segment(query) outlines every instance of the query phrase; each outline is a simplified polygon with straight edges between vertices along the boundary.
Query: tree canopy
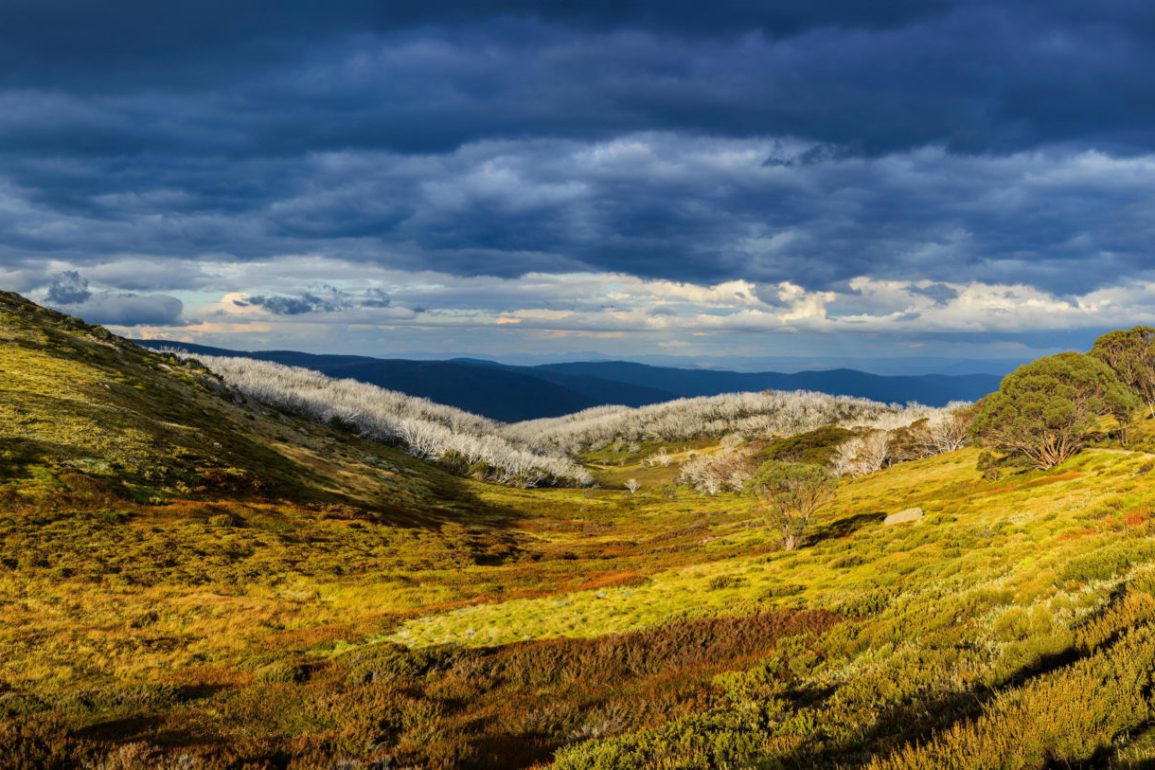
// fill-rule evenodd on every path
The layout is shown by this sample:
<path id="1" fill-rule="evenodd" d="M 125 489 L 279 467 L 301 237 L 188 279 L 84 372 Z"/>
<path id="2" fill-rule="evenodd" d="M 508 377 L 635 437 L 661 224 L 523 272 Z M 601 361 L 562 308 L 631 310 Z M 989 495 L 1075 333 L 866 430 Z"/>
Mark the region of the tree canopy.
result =
<path id="1" fill-rule="evenodd" d="M 747 489 L 761 500 L 767 508 L 769 523 L 780 531 L 784 550 L 792 550 L 801 545 L 817 511 L 833 499 L 836 487 L 836 481 L 825 467 L 813 464 L 769 461 L 758 468 L 747 484 Z"/>
<path id="2" fill-rule="evenodd" d="M 1131 329 L 1113 331 L 1103 335 L 1096 340 L 1090 354 L 1104 362 L 1114 370 L 1121 381 L 1133 391 L 1146 405 L 1155 417 L 1155 327 L 1138 326 Z"/>
<path id="3" fill-rule="evenodd" d="M 1123 425 L 1128 422 L 1139 401 L 1120 381 L 1114 370 L 1098 358 L 1076 353 L 1062 353 L 1040 359 L 1020 367 L 1003 379 L 999 391 L 980 400 L 976 406 L 972 432 L 987 444 L 1003 451 L 1027 457 L 1038 468 L 1050 468 L 1064 461 L 1082 449 L 1089 435 L 1098 428 L 1101 417 L 1112 415 Z"/>

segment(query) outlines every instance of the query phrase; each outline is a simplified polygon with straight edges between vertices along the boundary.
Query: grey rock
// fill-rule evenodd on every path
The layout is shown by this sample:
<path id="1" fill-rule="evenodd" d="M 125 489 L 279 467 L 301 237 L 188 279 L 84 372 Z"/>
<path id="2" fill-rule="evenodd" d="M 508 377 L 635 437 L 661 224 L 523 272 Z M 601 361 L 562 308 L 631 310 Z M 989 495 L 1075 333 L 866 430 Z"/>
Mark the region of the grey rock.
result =
<path id="1" fill-rule="evenodd" d="M 923 510 L 919 507 L 915 507 L 907 509 L 888 515 L 883 522 L 883 526 L 891 526 L 911 522 L 916 522 L 922 518 L 924 514 Z"/>

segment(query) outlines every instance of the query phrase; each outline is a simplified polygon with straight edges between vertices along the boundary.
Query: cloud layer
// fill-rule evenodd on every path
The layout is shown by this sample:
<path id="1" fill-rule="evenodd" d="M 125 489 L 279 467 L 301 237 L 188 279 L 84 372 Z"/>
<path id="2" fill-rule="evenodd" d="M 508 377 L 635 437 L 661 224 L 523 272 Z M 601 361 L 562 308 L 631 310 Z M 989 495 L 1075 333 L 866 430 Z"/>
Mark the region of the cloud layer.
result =
<path id="1" fill-rule="evenodd" d="M 448 317 L 478 325 L 469 345 L 482 345 L 499 317 L 504 331 L 643 335 L 693 347 L 686 335 L 770 331 L 821 333 L 853 328 L 909 340 L 936 335 L 1059 333 L 1127 322 L 1148 305 L 1155 216 L 1155 11 L 1146 3 L 1005 2 L 767 3 L 433 3 L 207 2 L 175 8 L 124 0 L 89 7 L 59 0 L 15 0 L 0 9 L 0 286 L 25 291 L 97 322 L 195 329 L 228 304 L 275 330 L 308 320 L 372 318 L 414 326 L 402 348 Z M 569 307 L 569 286 L 603 293 L 631 279 L 644 287 L 747 287 L 699 307 L 650 298 L 628 308 Z M 452 296 L 418 291 L 426 276 Z"/>
<path id="2" fill-rule="evenodd" d="M 1027 285 L 880 279 L 859 275 L 837 289 L 808 290 L 795 283 L 734 280 L 711 284 L 641 278 L 617 272 L 533 273 L 511 278 L 386 269 L 316 257 L 297 257 L 238 265 L 205 263 L 201 292 L 190 294 L 182 327 L 143 324 L 133 331 L 140 335 L 246 348 L 283 347 L 287 339 L 297 348 L 332 351 L 331 341 L 339 337 L 348 349 L 377 354 L 432 354 L 516 356 L 548 356 L 567 349 L 627 357 L 656 354 L 729 359 L 840 353 L 846 357 L 910 355 L 1028 357 L 1032 350 L 1075 342 L 1083 346 L 1104 329 L 1137 323 L 1155 323 L 1155 282 L 1134 281 L 1063 296 Z M 261 284 L 263 295 L 229 289 Z"/>

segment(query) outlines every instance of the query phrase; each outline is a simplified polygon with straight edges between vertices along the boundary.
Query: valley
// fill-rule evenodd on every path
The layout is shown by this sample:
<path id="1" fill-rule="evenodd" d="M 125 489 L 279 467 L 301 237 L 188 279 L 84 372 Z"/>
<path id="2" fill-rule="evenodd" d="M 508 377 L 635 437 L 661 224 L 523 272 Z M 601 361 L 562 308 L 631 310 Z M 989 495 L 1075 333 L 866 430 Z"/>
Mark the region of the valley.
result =
<path id="1" fill-rule="evenodd" d="M 713 495 L 678 481 L 687 462 L 755 445 L 764 456 L 793 457 L 807 448 L 830 455 L 845 436 L 802 421 L 793 441 L 726 439 L 735 425 L 672 441 L 637 436 L 595 447 L 565 432 L 592 481 L 585 486 L 504 484 L 360 435 L 349 417 L 311 419 L 244 394 L 196 363 L 145 351 L 100 330 L 6 294 L 0 297 L 0 702 L 0 765 L 16 768 L 341 768 L 1090 767 L 1145 767 L 1155 753 L 1149 683 L 1155 670 L 1155 501 L 1152 421 L 1136 419 L 1123 446 L 1108 432 L 1055 468 L 980 470 L 982 449 L 970 446 L 843 477 L 799 549 L 783 551 L 758 499 L 724 486 Z M 856 406 L 834 422 L 889 425 L 893 436 L 927 415 Z M 924 512 L 916 522 L 886 527 L 886 515 L 916 507 Z M 616 415 L 615 432 L 652 418 L 633 412 Z"/>

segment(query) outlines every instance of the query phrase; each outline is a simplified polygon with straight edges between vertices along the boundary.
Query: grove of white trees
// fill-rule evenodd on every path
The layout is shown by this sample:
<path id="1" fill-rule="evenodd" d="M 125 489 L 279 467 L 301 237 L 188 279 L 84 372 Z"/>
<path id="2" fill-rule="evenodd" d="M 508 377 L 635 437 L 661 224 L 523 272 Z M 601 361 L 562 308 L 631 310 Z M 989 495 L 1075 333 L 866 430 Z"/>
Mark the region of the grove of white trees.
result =
<path id="1" fill-rule="evenodd" d="M 192 355 L 176 350 L 169 353 L 200 361 L 232 388 L 247 397 L 317 420 L 350 428 L 371 439 L 397 445 L 420 458 L 447 463 L 500 483 L 523 486 L 592 484 L 592 475 L 574 459 L 579 453 L 615 444 L 635 445 L 643 441 L 677 442 L 707 437 L 722 440 L 717 452 L 690 458 L 681 468 L 680 481 L 713 495 L 725 489 L 739 491 L 753 472 L 747 440 L 789 436 L 832 425 L 859 430 L 861 435 L 842 446 L 832 466 L 836 474 L 859 474 L 876 470 L 888 462 L 889 432 L 916 425 L 927 455 L 960 447 L 967 433 L 958 403 L 939 409 L 917 405 L 888 405 L 864 399 L 801 391 L 727 394 L 709 397 L 685 398 L 643 407 L 602 406 L 560 417 L 505 424 L 458 409 L 354 380 L 332 378 L 312 370 L 247 358 Z M 652 462 L 667 466 L 673 460 L 663 447 Z"/>
<path id="2" fill-rule="evenodd" d="M 857 476 L 874 472 L 896 462 L 927 457 L 961 448 L 965 443 L 969 421 L 967 404 L 956 402 L 941 408 L 931 408 L 915 405 L 888 408 L 882 413 L 868 407 L 861 415 L 842 421 L 841 427 L 857 429 L 859 433 L 838 446 L 830 463 L 830 471 L 836 476 Z M 716 451 L 692 457 L 681 466 L 678 481 L 710 495 L 726 491 L 741 492 L 757 469 L 756 447 L 742 442 L 738 434 L 727 434 Z M 901 455 L 892 452 L 892 431 L 896 435 L 907 430 L 906 447 Z M 782 394 L 795 397 L 815 394 Z M 774 434 L 750 437 L 771 438 Z M 794 433 L 806 432 L 798 428 Z"/>
<path id="3" fill-rule="evenodd" d="M 679 399 L 637 408 L 614 406 L 597 407 L 564 416 L 513 423 L 501 429 L 504 436 L 569 454 L 600 448 L 615 442 L 634 442 L 652 440 L 676 442 L 703 437 L 720 437 L 731 433 L 743 438 L 766 438 L 793 435 L 829 425 L 890 430 L 936 416 L 941 410 L 920 405 L 888 405 L 865 399 L 803 391 L 784 392 L 768 391 Z"/>
<path id="4" fill-rule="evenodd" d="M 479 469 L 493 481 L 522 486 L 566 484 L 587 485 L 593 481 L 588 471 L 569 458 L 555 451 L 542 450 L 500 432 L 498 422 L 458 409 L 350 379 L 334 379 L 312 370 L 245 358 L 199 355 L 193 356 L 230 386 L 248 397 L 323 422 L 347 425 L 368 438 L 400 446 L 417 457 L 434 460 L 452 459 Z"/>
<path id="5" fill-rule="evenodd" d="M 835 475 L 863 475 L 877 471 L 885 466 L 890 457 L 890 435 L 884 430 L 877 430 L 849 440 L 840 445 L 832 463 L 832 469 Z"/>

